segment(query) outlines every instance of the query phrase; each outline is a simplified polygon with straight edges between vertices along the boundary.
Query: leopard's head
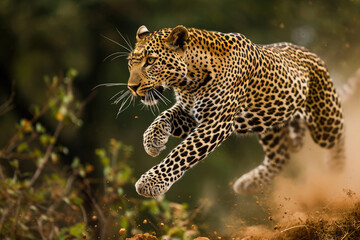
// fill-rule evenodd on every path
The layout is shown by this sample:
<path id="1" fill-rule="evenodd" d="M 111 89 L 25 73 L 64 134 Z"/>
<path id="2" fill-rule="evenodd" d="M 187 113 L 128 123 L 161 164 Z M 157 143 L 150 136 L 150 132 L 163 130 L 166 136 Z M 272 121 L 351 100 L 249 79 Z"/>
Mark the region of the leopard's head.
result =
<path id="1" fill-rule="evenodd" d="M 187 68 L 184 57 L 187 47 L 187 41 L 189 37 L 188 30 L 182 26 L 178 26 L 173 29 L 164 29 L 154 32 L 150 32 L 145 26 L 141 26 L 138 30 L 136 36 L 137 41 L 134 49 L 129 56 L 129 63 L 128 61 L 130 76 L 128 82 L 128 88 L 134 96 L 140 96 L 144 105 L 153 105 L 157 104 L 163 90 L 167 87 L 176 86 L 180 81 L 186 77 L 187 72 Z"/>

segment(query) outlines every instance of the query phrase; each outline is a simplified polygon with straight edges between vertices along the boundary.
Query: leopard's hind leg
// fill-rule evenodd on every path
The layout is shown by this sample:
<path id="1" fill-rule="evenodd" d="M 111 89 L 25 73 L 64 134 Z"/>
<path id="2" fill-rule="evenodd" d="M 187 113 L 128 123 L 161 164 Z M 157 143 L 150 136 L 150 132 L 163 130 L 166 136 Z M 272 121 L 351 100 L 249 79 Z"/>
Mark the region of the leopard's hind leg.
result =
<path id="1" fill-rule="evenodd" d="M 330 114 L 327 118 L 324 117 L 314 116 L 317 112 L 310 114 L 310 117 L 308 117 L 307 122 L 310 133 L 315 143 L 326 149 L 325 162 L 329 169 L 336 172 L 340 172 L 344 169 L 345 163 L 345 157 L 344 134 L 344 130 L 343 121 L 341 113 L 334 114 Z M 312 119 L 320 119 L 324 119 L 317 123 Z"/>
<path id="2" fill-rule="evenodd" d="M 259 135 L 259 140 L 262 145 L 265 155 L 263 163 L 254 169 L 237 179 L 233 186 L 235 192 L 241 194 L 252 194 L 258 192 L 261 188 L 262 185 L 269 184 L 272 180 L 282 169 L 289 159 L 289 151 L 297 151 L 303 146 L 303 139 L 305 132 L 305 126 L 303 120 L 297 119 L 280 128 L 276 127 L 265 132 Z"/>
<path id="3" fill-rule="evenodd" d="M 340 171 L 344 168 L 345 163 L 344 144 L 344 123 L 340 101 L 328 73 L 325 71 L 319 71 L 313 76 L 317 79 L 310 81 L 309 87 L 309 91 L 306 102 L 306 122 L 310 131 L 311 136 L 316 143 L 327 150 L 326 163 L 331 170 Z"/>

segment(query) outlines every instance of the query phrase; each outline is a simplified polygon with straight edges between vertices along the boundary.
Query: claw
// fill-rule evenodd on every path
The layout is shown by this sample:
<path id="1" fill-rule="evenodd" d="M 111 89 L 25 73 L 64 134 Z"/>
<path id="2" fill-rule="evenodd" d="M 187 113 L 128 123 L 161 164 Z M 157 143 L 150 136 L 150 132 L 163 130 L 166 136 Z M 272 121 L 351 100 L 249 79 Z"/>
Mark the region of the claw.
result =
<path id="1" fill-rule="evenodd" d="M 233 188 L 236 193 L 242 195 L 252 195 L 258 193 L 262 188 L 262 184 L 260 183 L 250 176 L 247 176 L 247 174 L 240 178 L 234 183 Z"/>
<path id="2" fill-rule="evenodd" d="M 140 177 L 140 179 L 136 182 L 135 186 L 137 193 L 145 197 L 153 198 L 163 194 L 168 191 L 168 189 L 170 188 L 163 184 L 153 182 L 153 181 L 145 174 Z"/>
<path id="3" fill-rule="evenodd" d="M 145 146 L 145 150 L 147 154 L 153 157 L 155 157 L 159 155 L 165 148 L 166 150 L 166 146 L 158 147 L 151 147 Z"/>

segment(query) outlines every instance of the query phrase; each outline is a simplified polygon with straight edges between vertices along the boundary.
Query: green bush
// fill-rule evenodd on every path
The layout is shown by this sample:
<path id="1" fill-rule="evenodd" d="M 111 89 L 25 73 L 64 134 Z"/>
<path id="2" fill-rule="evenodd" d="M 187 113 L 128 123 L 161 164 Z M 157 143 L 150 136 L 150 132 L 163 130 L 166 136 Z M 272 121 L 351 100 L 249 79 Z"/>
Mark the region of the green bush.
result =
<path id="1" fill-rule="evenodd" d="M 193 217 L 187 209 L 187 205 L 167 201 L 163 198 L 153 199 L 146 199 L 127 196 L 126 189 L 133 187 L 136 179 L 132 175 L 132 169 L 127 162 L 132 152 L 132 147 L 112 138 L 108 147 L 94 150 L 99 162 L 93 165 L 75 157 L 68 164 L 70 156 L 69 149 L 59 141 L 60 134 L 66 129 L 81 128 L 82 122 L 80 118 L 80 114 L 85 104 L 77 100 L 74 94 L 73 81 L 76 75 L 76 70 L 69 70 L 65 77 L 46 77 L 45 81 L 48 91 L 48 101 L 42 106 L 34 106 L 32 112 L 34 116 L 30 119 L 23 119 L 14 126 L 14 134 L 5 145 L 0 148 L 0 239 L 115 239 L 130 236 L 138 233 L 149 232 L 165 239 L 189 239 L 198 234 L 197 227 L 190 223 Z M 47 130 L 41 123 L 43 118 L 48 118 L 56 126 L 53 132 Z M 95 174 L 95 165 L 100 166 L 100 173 Z M 6 109 L 10 102 L 6 102 L 0 109 Z"/>

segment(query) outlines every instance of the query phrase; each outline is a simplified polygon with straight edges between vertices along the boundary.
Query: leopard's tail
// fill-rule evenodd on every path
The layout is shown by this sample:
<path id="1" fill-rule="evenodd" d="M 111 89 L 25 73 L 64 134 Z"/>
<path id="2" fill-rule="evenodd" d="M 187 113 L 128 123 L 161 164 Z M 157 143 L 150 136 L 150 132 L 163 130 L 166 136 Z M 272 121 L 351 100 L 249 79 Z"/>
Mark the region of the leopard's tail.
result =
<path id="1" fill-rule="evenodd" d="M 342 102 L 343 103 L 347 101 L 349 97 L 353 95 L 355 92 L 357 88 L 357 86 L 360 82 L 360 67 L 346 82 L 346 83 L 337 90 L 339 96 Z"/>

